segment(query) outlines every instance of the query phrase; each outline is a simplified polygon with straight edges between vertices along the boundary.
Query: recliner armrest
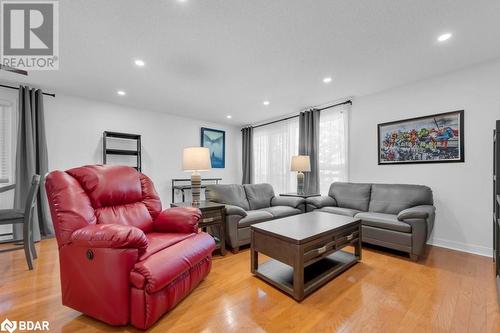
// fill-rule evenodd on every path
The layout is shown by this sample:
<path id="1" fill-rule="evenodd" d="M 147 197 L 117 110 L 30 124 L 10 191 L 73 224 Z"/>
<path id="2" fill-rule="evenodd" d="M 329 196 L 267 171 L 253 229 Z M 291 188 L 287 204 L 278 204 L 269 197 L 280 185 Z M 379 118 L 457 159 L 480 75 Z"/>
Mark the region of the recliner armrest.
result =
<path id="1" fill-rule="evenodd" d="M 310 197 L 306 199 L 306 203 L 313 206 L 318 209 L 319 208 L 321 208 L 329 206 L 337 206 L 337 203 L 335 199 L 329 196 L 317 196 L 315 197 Z"/>
<path id="2" fill-rule="evenodd" d="M 247 212 L 242 208 L 238 206 L 232 205 L 225 205 L 226 215 L 240 215 L 238 216 L 246 217 L 247 216 Z"/>
<path id="3" fill-rule="evenodd" d="M 139 250 L 139 254 L 142 254 L 150 244 L 143 231 L 136 227 L 114 224 L 91 224 L 73 232 L 70 239 L 71 243 L 77 246 L 83 246 L 97 248 L 135 248 Z"/>
<path id="4" fill-rule="evenodd" d="M 419 206 L 415 206 L 404 210 L 400 212 L 397 216 L 398 220 L 402 221 L 410 219 L 426 219 L 435 212 L 435 207 L 430 205 L 421 205 Z"/>
<path id="5" fill-rule="evenodd" d="M 162 232 L 169 233 L 167 232 L 178 233 L 198 233 L 198 222 L 202 216 L 201 212 L 198 208 L 192 207 L 176 207 L 163 210 L 157 217 L 153 224 L 155 232 Z"/>
<path id="6" fill-rule="evenodd" d="M 295 208 L 299 208 L 299 206 L 304 204 L 305 203 L 305 199 L 298 197 L 277 196 L 276 196 L 271 199 L 271 206 L 287 206 Z"/>

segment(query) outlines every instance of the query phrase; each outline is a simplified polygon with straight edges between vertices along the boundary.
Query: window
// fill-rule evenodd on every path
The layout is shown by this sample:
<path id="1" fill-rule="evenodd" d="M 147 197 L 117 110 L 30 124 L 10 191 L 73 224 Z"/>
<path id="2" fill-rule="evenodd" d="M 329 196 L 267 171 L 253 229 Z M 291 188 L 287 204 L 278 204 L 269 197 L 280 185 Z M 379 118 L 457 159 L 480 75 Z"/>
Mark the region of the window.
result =
<path id="1" fill-rule="evenodd" d="M 13 154 L 13 149 L 12 145 L 14 140 L 13 140 L 12 136 L 14 132 L 12 129 L 13 125 L 13 107 L 12 103 L 6 101 L 0 100 L 0 184 L 9 183 L 13 182 L 13 161 L 14 163 Z"/>
<path id="2" fill-rule="evenodd" d="M 255 128 L 253 135 L 253 166 L 255 183 L 270 183 L 273 187 L 276 194 L 296 191 L 296 173 L 290 171 L 291 156 L 298 155 L 299 137 L 299 118 L 293 118 L 269 125 Z M 346 104 L 337 107 L 321 111 L 319 137 L 319 168 L 320 190 L 321 194 L 328 194 L 331 183 L 337 181 L 348 181 L 348 113 L 350 105 Z"/>
<path id="3" fill-rule="evenodd" d="M 321 111 L 320 120 L 319 147 L 319 167 L 320 189 L 321 194 L 327 195 L 332 182 L 339 181 L 348 181 L 348 112 L 350 105 L 346 104 L 334 108 Z"/>
<path id="4" fill-rule="evenodd" d="M 253 135 L 253 148 L 254 162 L 253 166 L 255 183 L 270 183 L 273 187 L 276 194 L 296 191 L 296 175 L 290 169 L 291 157 L 298 154 L 299 130 L 299 122 L 297 117 L 292 119 L 261 127 L 255 128 Z"/>

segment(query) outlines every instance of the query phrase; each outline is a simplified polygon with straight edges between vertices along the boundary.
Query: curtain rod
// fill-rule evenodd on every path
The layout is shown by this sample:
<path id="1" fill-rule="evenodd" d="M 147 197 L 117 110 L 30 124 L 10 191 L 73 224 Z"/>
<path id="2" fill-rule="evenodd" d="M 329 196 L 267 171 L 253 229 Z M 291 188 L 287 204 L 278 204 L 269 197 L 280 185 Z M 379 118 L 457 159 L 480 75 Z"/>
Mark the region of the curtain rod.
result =
<path id="1" fill-rule="evenodd" d="M 273 124 L 279 122 L 284 121 L 298 117 L 299 117 L 299 114 L 296 115 L 283 118 L 273 121 L 258 125 L 254 126 L 250 126 L 248 127 L 256 128 L 265 126 Z M 321 108 L 314 110 L 320 111 L 346 104 L 351 104 L 352 106 L 352 100 L 347 100 L 347 101 L 331 105 Z"/>
<path id="2" fill-rule="evenodd" d="M 0 87 L 11 89 L 19 90 L 19 87 L 12 86 L 0 84 Z M 43 95 L 52 96 L 50 97 L 55 97 L 57 96 L 53 93 L 48 93 L 42 92 Z"/>

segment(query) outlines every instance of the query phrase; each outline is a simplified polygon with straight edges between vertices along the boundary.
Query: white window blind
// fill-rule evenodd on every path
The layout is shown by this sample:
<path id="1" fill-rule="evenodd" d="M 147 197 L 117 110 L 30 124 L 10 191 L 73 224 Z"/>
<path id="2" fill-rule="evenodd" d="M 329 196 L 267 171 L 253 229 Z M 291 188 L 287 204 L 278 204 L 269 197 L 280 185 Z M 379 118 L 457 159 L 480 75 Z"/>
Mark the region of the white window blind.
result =
<path id="1" fill-rule="evenodd" d="M 12 150 L 12 105 L 6 102 L 0 101 L 0 183 L 8 183 L 12 182 L 12 165 L 13 161 Z"/>
<path id="2" fill-rule="evenodd" d="M 296 191 L 296 174 L 290 171 L 291 156 L 298 154 L 299 131 L 299 122 L 297 117 L 292 119 L 261 127 L 255 128 L 253 135 L 253 157 L 254 183 L 270 183 L 273 187 L 276 195 L 283 193 Z"/>
<path id="3" fill-rule="evenodd" d="M 350 109 L 350 104 L 345 104 L 334 108 L 321 111 L 320 120 L 319 147 L 319 167 L 320 189 L 321 194 L 326 195 L 332 182 L 339 181 L 348 181 L 348 113 Z"/>

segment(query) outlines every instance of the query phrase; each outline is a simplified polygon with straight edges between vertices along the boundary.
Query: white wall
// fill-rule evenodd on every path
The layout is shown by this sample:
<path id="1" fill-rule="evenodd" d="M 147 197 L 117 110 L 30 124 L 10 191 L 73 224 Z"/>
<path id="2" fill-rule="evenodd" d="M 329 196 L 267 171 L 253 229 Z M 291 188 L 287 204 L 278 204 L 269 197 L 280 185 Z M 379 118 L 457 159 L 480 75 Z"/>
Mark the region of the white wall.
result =
<path id="1" fill-rule="evenodd" d="M 182 171 L 182 151 L 184 147 L 200 145 L 200 127 L 206 127 L 226 130 L 226 167 L 222 169 L 215 169 L 201 174 L 203 178 L 221 177 L 224 183 L 236 183 L 241 181 L 240 176 L 241 163 L 238 154 L 241 143 L 241 136 L 239 128 L 174 116 L 164 113 L 125 108 L 121 106 L 66 96 L 58 94 L 55 99 L 48 97 L 44 98 L 46 121 L 47 139 L 49 154 L 49 170 L 59 169 L 63 170 L 73 167 L 88 164 L 102 163 L 102 135 L 104 130 L 141 134 L 142 144 L 142 171 L 152 179 L 165 207 L 171 203 L 171 178 L 189 178 L 190 174 Z"/>
<path id="2" fill-rule="evenodd" d="M 224 183 L 239 183 L 241 179 L 241 158 L 239 154 L 241 143 L 241 136 L 239 128 L 175 116 L 164 113 L 128 108 L 96 101 L 57 94 L 56 98 L 44 96 L 46 130 L 49 158 L 49 170 L 58 169 L 62 170 L 87 164 L 102 163 L 102 135 L 104 130 L 142 134 L 142 171 L 152 179 L 165 207 L 169 206 L 171 199 L 171 178 L 189 178 L 190 174 L 182 171 L 182 151 L 185 146 L 200 146 L 200 127 L 206 127 L 226 130 L 226 167 L 222 169 L 215 169 L 202 173 L 202 178 L 221 177 Z M 0 89 L 0 98 L 17 98 L 17 92 Z"/>
<path id="3" fill-rule="evenodd" d="M 433 189 L 437 215 L 433 234 L 429 242 L 436 245 L 491 256 L 492 252 L 492 148 L 492 131 L 495 125 L 495 120 L 500 119 L 500 61 L 495 61 L 431 79 L 379 93 L 354 99 L 350 125 L 350 180 L 356 181 L 423 184 L 429 186 Z M 465 110 L 465 163 L 424 164 L 420 165 L 377 165 L 377 124 L 386 122 L 462 109 Z"/>

